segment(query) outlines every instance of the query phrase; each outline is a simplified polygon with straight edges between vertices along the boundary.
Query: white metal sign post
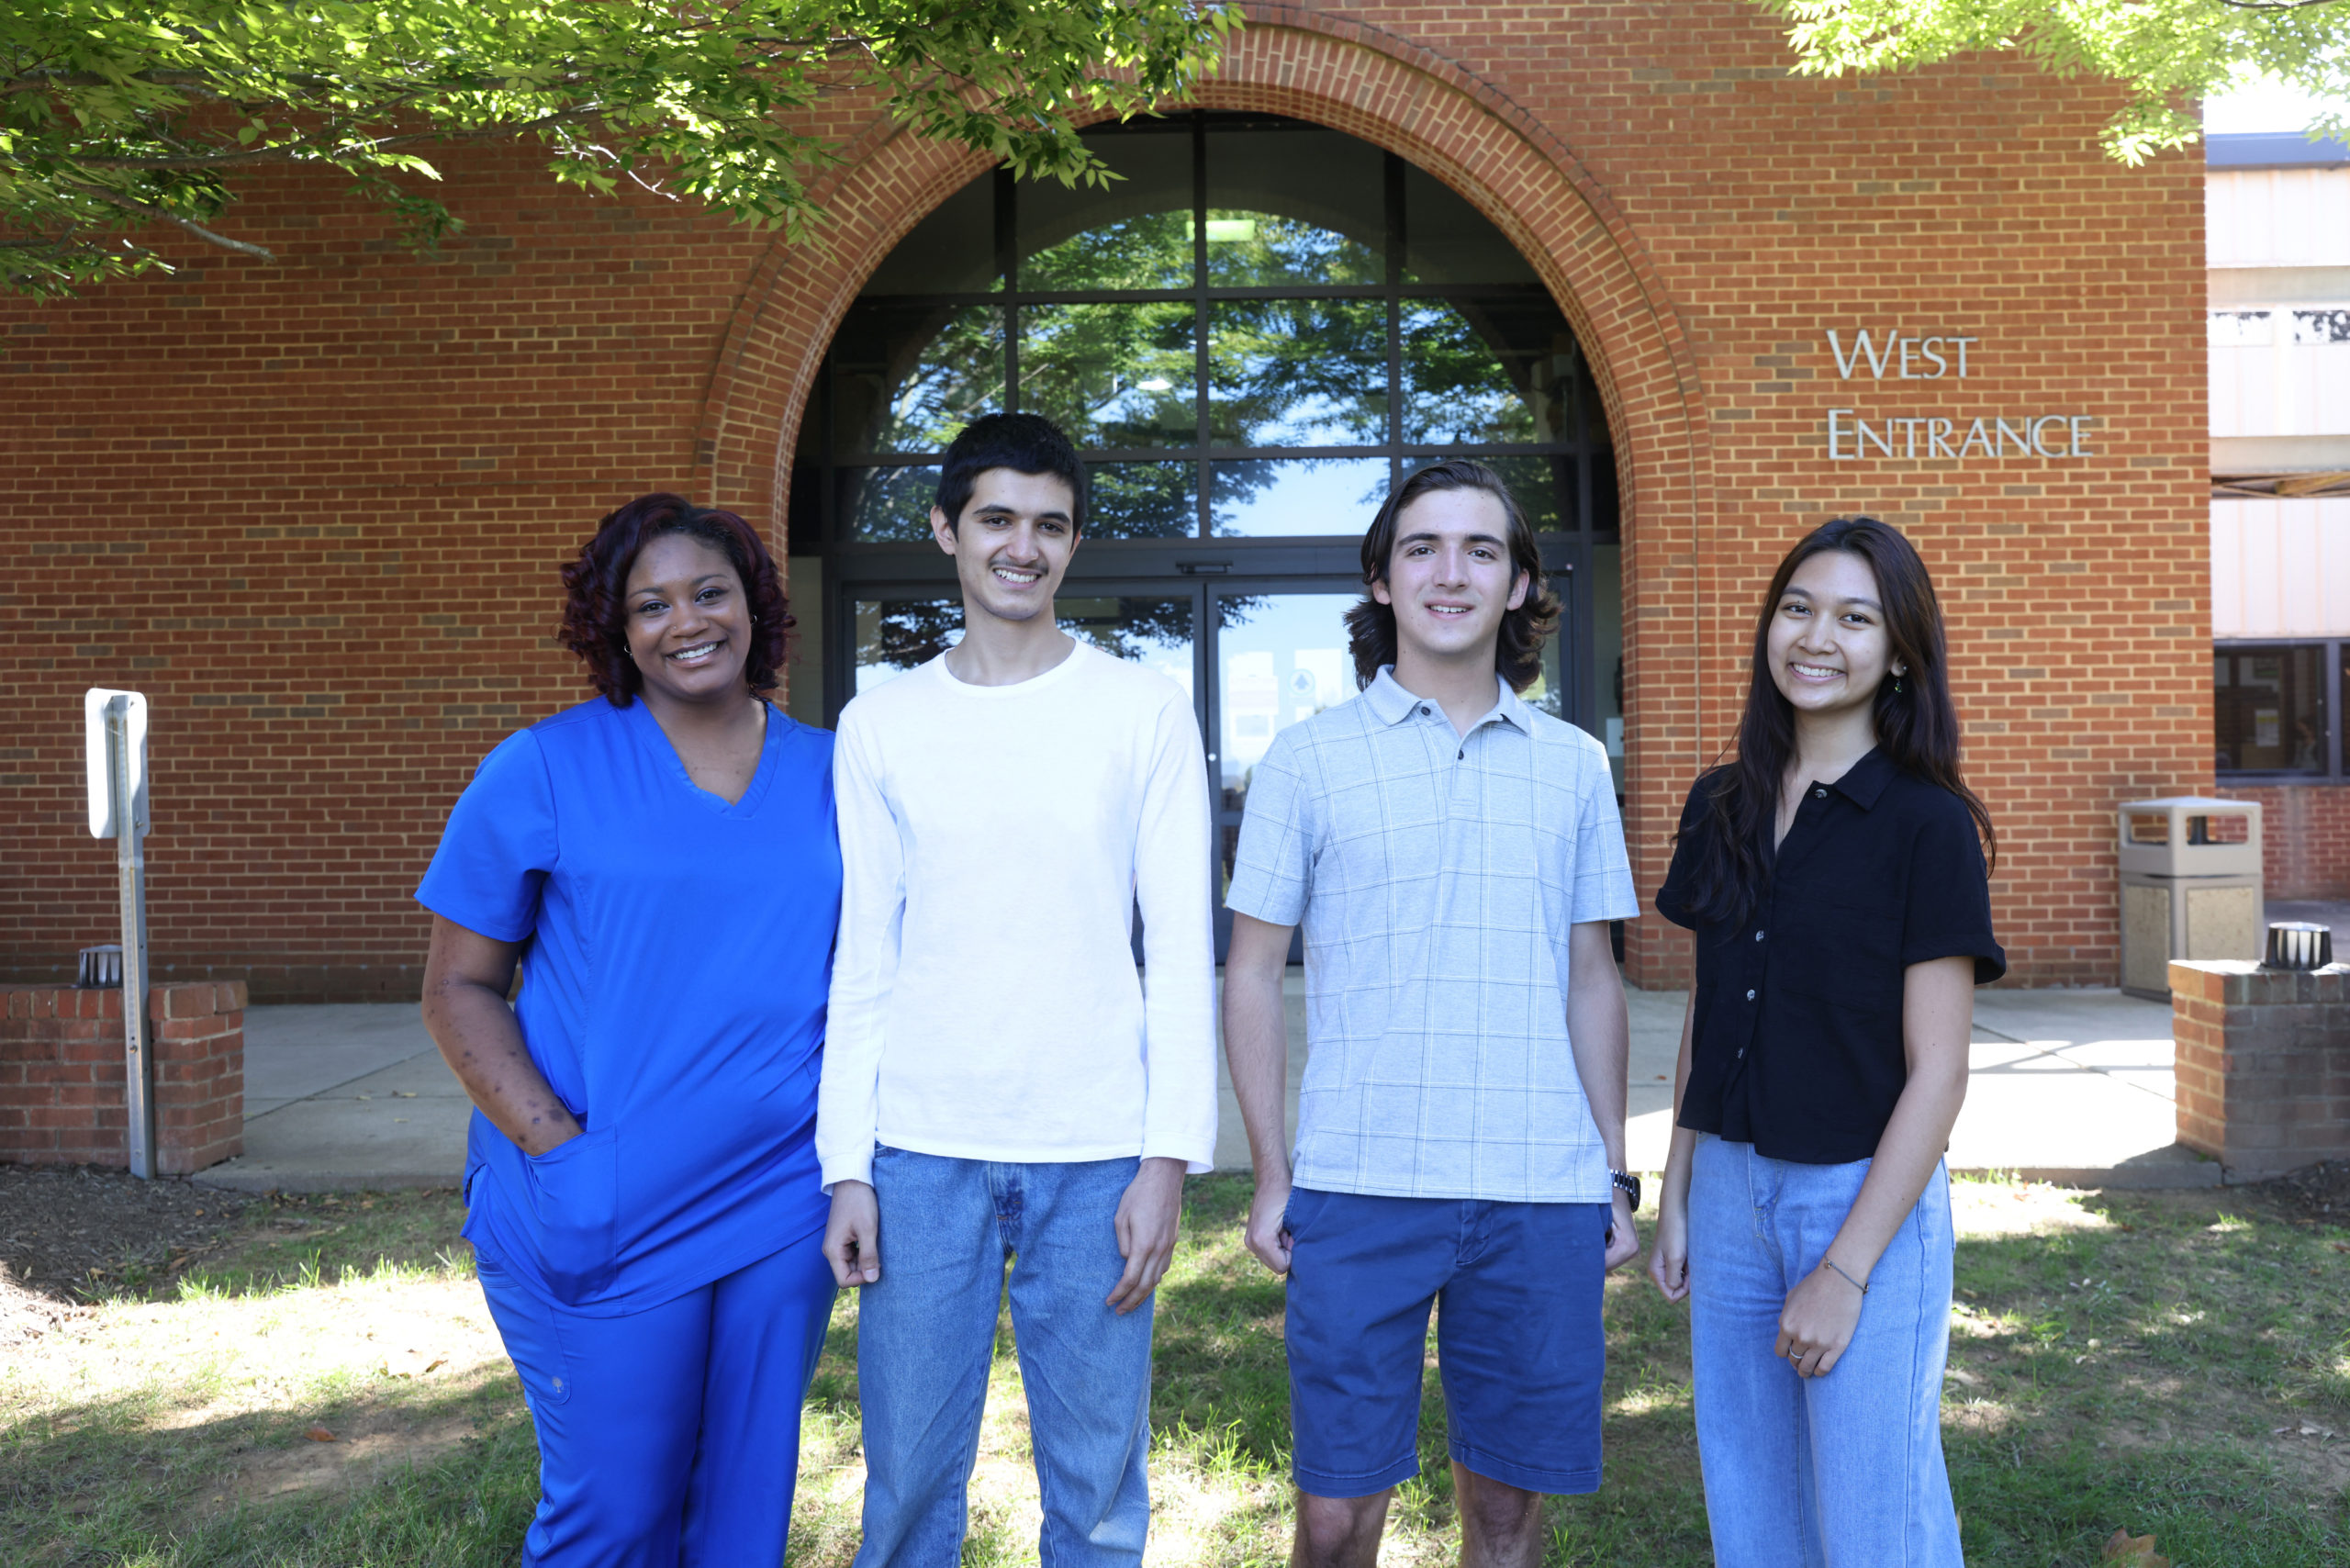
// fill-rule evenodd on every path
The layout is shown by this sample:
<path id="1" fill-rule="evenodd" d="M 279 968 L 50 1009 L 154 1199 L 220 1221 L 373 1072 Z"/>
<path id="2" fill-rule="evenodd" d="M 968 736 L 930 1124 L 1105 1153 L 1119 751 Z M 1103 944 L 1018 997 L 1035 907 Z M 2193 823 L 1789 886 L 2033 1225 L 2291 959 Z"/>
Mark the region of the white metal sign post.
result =
<path id="1" fill-rule="evenodd" d="M 131 1175 L 148 1180 L 157 1173 L 151 1033 L 147 1017 L 147 929 L 144 888 L 143 840 L 151 826 L 147 779 L 148 700 L 140 693 L 93 688 L 85 693 L 85 752 L 90 829 L 95 838 L 116 838 L 121 920 L 122 988 L 129 1119 L 127 1137 Z"/>

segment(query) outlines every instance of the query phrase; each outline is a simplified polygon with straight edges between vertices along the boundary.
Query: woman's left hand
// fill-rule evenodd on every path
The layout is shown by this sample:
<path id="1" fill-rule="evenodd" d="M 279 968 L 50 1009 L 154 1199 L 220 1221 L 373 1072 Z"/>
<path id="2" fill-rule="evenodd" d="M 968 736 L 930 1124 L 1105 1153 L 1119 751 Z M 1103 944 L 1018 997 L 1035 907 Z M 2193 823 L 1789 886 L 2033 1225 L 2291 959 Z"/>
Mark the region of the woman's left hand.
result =
<path id="1" fill-rule="evenodd" d="M 1786 1360 L 1800 1377 L 1823 1376 L 1832 1369 L 1852 1340 L 1863 1307 L 1863 1292 L 1823 1264 L 1806 1278 L 1785 1297 L 1774 1353 Z"/>

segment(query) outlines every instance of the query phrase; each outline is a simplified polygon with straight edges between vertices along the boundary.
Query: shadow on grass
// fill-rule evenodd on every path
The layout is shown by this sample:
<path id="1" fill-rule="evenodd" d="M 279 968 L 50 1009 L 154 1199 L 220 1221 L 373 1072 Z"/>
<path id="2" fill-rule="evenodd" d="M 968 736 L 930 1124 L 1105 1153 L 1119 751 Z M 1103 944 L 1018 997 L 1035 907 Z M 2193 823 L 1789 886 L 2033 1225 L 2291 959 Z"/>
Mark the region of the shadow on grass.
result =
<path id="1" fill-rule="evenodd" d="M 537 1498 L 537 1453 L 510 1376 L 476 1386 L 389 1399 L 357 1397 L 159 1426 L 171 1416 L 151 1392 L 82 1404 L 0 1430 L 0 1537 L 16 1544 L 6 1561 L 30 1565 L 109 1563 L 197 1568 L 236 1564 L 427 1565 L 453 1568 L 510 1564 Z M 338 1444 L 311 1444 L 301 1433 L 314 1422 L 338 1433 Z M 368 1441 L 390 1434 L 428 1437 L 426 1444 Z"/>

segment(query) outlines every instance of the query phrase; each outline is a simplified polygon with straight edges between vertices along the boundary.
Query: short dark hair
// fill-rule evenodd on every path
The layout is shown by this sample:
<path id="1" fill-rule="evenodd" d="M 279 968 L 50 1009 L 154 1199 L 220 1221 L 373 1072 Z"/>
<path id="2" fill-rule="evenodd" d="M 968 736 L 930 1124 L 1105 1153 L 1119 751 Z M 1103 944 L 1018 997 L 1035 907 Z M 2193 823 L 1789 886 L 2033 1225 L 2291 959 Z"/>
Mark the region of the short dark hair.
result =
<path id="1" fill-rule="evenodd" d="M 966 425 L 946 449 L 934 504 L 944 513 L 950 530 L 958 528 L 960 516 L 971 498 L 980 473 L 1003 467 L 1024 475 L 1055 476 L 1069 484 L 1073 495 L 1072 524 L 1075 534 L 1082 535 L 1088 509 L 1086 473 L 1071 442 L 1053 422 L 1036 414 L 1006 412 L 985 415 Z"/>
<path id="2" fill-rule="evenodd" d="M 1381 508 L 1361 543 L 1360 562 L 1365 588 L 1386 580 L 1402 510 L 1422 496 L 1439 491 L 1476 489 L 1498 499 L 1507 518 L 1507 543 L 1515 577 L 1521 573 L 1529 580 L 1524 602 L 1505 613 L 1496 644 L 1495 671 L 1516 691 L 1523 691 L 1540 673 L 1543 644 L 1558 624 L 1560 602 L 1549 589 L 1533 531 L 1506 483 L 1487 465 L 1466 458 L 1434 462 L 1411 474 Z M 1367 594 L 1345 617 L 1359 687 L 1368 688 L 1382 667 L 1396 662 L 1397 638 L 1394 610 Z"/>
<path id="3" fill-rule="evenodd" d="M 727 557 L 743 585 L 753 620 L 744 669 L 745 682 L 755 694 L 772 690 L 786 655 L 788 632 L 794 624 L 774 561 L 749 523 L 733 511 L 701 508 L 673 493 L 655 493 L 640 497 L 601 519 L 596 533 L 561 570 L 567 598 L 558 641 L 585 662 L 591 683 L 615 707 L 627 708 L 642 687 L 642 678 L 627 649 L 623 600 L 628 575 L 640 553 L 660 536 L 683 535 L 711 545 Z"/>

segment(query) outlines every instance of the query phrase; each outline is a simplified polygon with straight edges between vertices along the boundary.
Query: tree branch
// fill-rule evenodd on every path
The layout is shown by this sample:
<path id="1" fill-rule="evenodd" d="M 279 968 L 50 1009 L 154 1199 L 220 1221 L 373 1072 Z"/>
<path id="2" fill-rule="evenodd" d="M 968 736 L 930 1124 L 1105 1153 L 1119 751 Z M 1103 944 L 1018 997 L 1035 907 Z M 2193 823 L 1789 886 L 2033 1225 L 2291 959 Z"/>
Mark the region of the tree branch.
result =
<path id="1" fill-rule="evenodd" d="M 274 253 L 263 247 L 227 237 L 192 220 L 103 187 L 73 181 L 69 186 L 82 194 L 148 218 L 169 222 L 218 247 L 269 262 L 274 262 Z"/>

